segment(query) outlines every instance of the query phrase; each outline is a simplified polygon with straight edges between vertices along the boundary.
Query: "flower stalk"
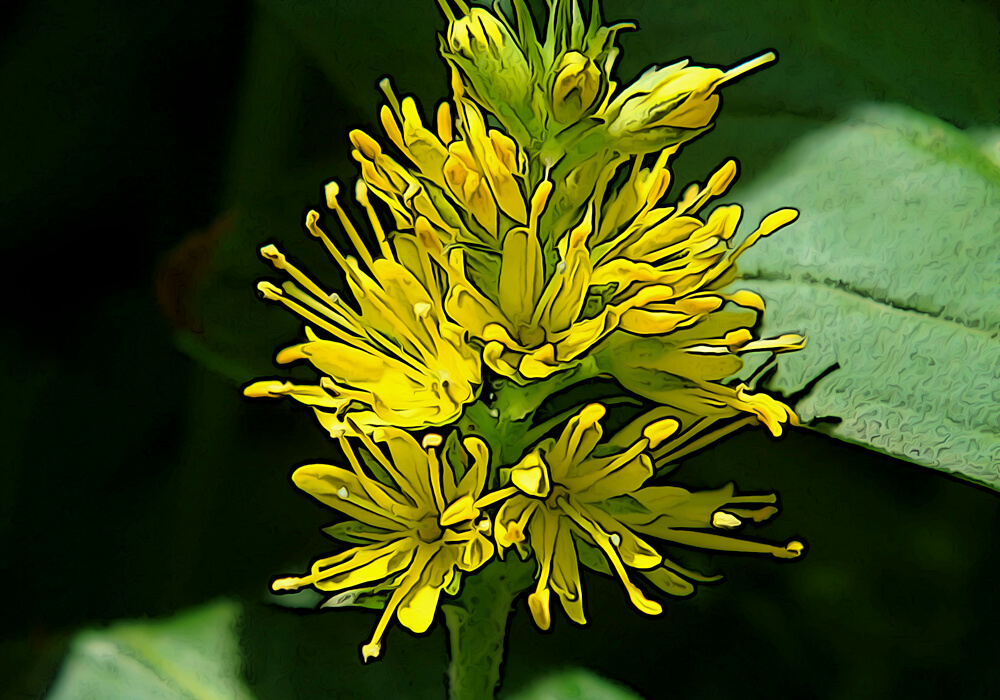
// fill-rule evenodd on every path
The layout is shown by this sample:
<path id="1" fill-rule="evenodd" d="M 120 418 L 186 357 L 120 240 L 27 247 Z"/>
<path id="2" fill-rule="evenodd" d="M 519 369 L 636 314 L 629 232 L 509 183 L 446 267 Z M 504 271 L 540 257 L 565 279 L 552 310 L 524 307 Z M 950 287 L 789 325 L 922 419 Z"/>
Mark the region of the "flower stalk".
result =
<path id="1" fill-rule="evenodd" d="M 450 663 L 448 671 L 448 697 L 452 700 L 490 700 L 495 697 L 500 681 L 508 624 L 516 597 L 529 586 L 532 578 L 532 566 L 513 557 L 503 562 L 495 561 L 466 583 L 460 596 L 453 602 L 442 606 L 449 634 Z"/>

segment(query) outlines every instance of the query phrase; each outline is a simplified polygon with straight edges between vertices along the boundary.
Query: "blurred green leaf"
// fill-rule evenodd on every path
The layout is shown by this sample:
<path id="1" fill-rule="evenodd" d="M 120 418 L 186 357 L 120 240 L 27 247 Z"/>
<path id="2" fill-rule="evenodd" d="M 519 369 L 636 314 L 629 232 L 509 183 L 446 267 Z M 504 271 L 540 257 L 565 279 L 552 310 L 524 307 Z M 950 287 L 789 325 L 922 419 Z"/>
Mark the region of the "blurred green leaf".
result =
<path id="1" fill-rule="evenodd" d="M 576 700 L 582 698 L 590 700 L 641 700 L 641 696 L 630 689 L 599 676 L 589 671 L 579 669 L 559 672 L 534 683 L 527 688 L 511 696 L 511 700 Z"/>
<path id="2" fill-rule="evenodd" d="M 240 675 L 241 659 L 238 640 L 234 628 L 241 608 L 231 601 L 219 601 L 180 614 L 168 620 L 145 622 L 119 622 L 106 629 L 80 632 L 71 643 L 69 654 L 48 696 L 48 700 L 146 700 L 250 700 L 251 696 Z"/>
<path id="3" fill-rule="evenodd" d="M 835 363 L 841 368 L 822 378 L 796 408 L 804 420 L 839 418 L 839 424 L 825 427 L 833 436 L 1000 488 L 1000 305 L 997 286 L 1000 279 L 1000 168 L 980 150 L 980 143 L 941 121 L 898 106 L 872 106 L 857 110 L 848 121 L 804 139 L 739 196 L 750 225 L 781 205 L 800 208 L 801 218 L 793 227 L 753 247 L 741 260 L 742 273 L 769 303 L 763 332 L 798 331 L 809 337 L 805 350 L 781 357 L 770 387 L 783 393 L 798 392 Z"/>

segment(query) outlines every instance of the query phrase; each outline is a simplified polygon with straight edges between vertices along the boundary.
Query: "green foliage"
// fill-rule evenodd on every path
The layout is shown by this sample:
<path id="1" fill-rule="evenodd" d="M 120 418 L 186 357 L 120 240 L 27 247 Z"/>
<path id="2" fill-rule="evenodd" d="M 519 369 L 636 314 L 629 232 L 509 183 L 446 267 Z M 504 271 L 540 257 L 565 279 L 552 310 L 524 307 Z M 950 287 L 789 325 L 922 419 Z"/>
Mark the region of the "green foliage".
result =
<path id="1" fill-rule="evenodd" d="M 780 357 L 770 387 L 784 393 L 798 392 L 836 363 L 840 368 L 821 379 L 797 408 L 804 421 L 832 418 L 841 422 L 821 424 L 831 435 L 1000 488 L 1000 370 L 1000 306 L 997 289 L 1000 267 L 1000 170 L 968 136 L 943 122 L 900 107 L 874 106 L 855 111 L 850 119 L 804 140 L 740 195 L 752 223 L 780 204 L 794 204 L 803 214 L 794 227 L 751 249 L 740 262 L 746 286 L 762 293 L 768 304 L 763 333 L 797 330 L 809 337 L 805 350 Z"/>
<path id="2" fill-rule="evenodd" d="M 630 689 L 585 670 L 567 670 L 550 675 L 532 684 L 527 688 L 512 696 L 511 700 L 569 700 L 586 697 L 590 700 L 640 700 L 640 696 Z"/>
<path id="3" fill-rule="evenodd" d="M 119 622 L 104 630 L 83 631 L 75 637 L 59 675 L 47 696 L 48 700 L 250 700 L 252 696 L 240 677 L 240 651 L 234 628 L 240 612 L 239 605 L 226 601 L 219 601 L 180 614 L 165 621 Z"/>

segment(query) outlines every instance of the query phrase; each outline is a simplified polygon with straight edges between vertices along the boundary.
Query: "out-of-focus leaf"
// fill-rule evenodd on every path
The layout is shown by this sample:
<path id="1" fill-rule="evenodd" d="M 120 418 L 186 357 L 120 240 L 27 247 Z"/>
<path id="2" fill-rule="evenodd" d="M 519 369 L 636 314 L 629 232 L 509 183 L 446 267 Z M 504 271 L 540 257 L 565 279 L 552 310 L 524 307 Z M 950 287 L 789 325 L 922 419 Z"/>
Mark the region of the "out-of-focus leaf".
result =
<path id="1" fill-rule="evenodd" d="M 48 700 L 222 700 L 250 700 L 252 696 L 240 676 L 240 650 L 234 627 L 240 609 L 236 603 L 220 601 L 181 614 L 168 620 L 148 622 L 120 622 L 107 629 L 82 632 L 72 642 L 68 656 L 48 696 Z"/>
<path id="2" fill-rule="evenodd" d="M 559 672 L 536 682 L 520 692 L 512 696 L 510 700 L 575 700 L 581 698 L 592 700 L 641 700 L 641 696 L 632 690 L 585 670 L 578 669 Z"/>
<path id="3" fill-rule="evenodd" d="M 796 408 L 803 419 L 836 418 L 842 422 L 825 428 L 837 437 L 1000 488 L 1000 194 L 1000 168 L 966 134 L 940 121 L 897 106 L 859 108 L 849 121 L 805 139 L 736 198 L 745 205 L 750 224 L 780 206 L 796 206 L 803 214 L 793 227 L 753 247 L 741 260 L 742 273 L 769 304 L 763 332 L 800 331 L 809 337 L 805 350 L 781 356 L 770 388 L 786 393 L 799 391 L 836 362 L 840 368 L 821 379 Z"/>

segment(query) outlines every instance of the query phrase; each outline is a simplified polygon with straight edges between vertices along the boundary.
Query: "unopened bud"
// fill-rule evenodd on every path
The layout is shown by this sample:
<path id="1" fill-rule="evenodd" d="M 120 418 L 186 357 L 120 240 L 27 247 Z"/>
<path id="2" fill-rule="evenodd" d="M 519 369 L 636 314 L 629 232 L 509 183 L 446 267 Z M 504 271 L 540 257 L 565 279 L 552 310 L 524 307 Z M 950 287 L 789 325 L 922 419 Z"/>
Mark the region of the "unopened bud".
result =
<path id="1" fill-rule="evenodd" d="M 570 51 L 565 54 L 558 64 L 552 90 L 551 102 L 552 116 L 560 123 L 569 124 L 577 121 L 589 111 L 599 94 L 601 87 L 601 72 L 591 59 L 576 51 Z"/>

